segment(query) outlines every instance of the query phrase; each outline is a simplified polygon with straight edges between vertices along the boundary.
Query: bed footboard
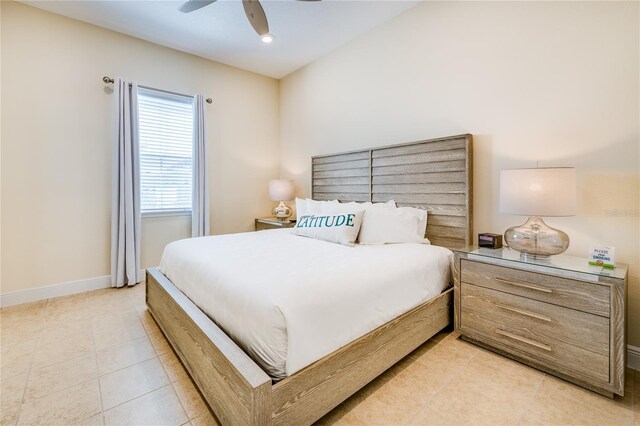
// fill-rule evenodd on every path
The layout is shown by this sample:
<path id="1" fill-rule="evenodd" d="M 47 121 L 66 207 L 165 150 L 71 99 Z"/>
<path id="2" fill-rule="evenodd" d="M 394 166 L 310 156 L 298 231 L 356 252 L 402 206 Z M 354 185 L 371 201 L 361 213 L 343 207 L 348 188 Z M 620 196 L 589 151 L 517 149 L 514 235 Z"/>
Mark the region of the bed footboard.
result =
<path id="1" fill-rule="evenodd" d="M 292 425 L 310 425 L 321 417 L 451 323 L 452 311 L 452 287 L 439 295 L 389 322 L 296 373 L 273 385 L 273 424 L 285 426 Z"/>
<path id="2" fill-rule="evenodd" d="M 224 425 L 310 425 L 442 329 L 451 323 L 452 311 L 452 288 L 448 290 L 319 360 L 309 366 L 272 386 L 270 377 L 194 304 L 156 268 L 147 269 L 146 303 L 151 313 L 219 420 Z"/>
<path id="3" fill-rule="evenodd" d="M 267 425 L 272 423 L 272 387 L 270 377 L 180 291 L 156 268 L 147 269 L 146 303 L 151 313 L 221 423 L 227 425 Z"/>

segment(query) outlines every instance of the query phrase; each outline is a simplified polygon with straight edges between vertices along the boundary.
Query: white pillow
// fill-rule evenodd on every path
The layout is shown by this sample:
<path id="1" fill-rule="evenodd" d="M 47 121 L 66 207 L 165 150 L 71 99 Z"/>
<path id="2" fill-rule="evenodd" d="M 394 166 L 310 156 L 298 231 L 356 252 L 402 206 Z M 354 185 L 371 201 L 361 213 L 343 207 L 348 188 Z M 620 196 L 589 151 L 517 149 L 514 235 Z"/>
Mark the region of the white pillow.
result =
<path id="1" fill-rule="evenodd" d="M 427 222 L 427 211 L 421 209 L 409 207 L 400 207 L 395 209 L 381 208 L 375 208 L 366 210 L 364 220 L 360 230 L 359 239 L 359 244 L 378 244 L 401 243 L 430 243 L 425 237 Z"/>
<path id="2" fill-rule="evenodd" d="M 353 208 L 340 208 L 332 204 L 330 205 L 324 205 L 319 209 L 313 210 L 302 216 L 298 216 L 296 224 L 292 231 L 293 234 L 327 241 L 341 244 L 349 246 L 353 246 L 358 236 L 364 215 L 364 210 L 357 210 Z"/>
<path id="3" fill-rule="evenodd" d="M 295 198 L 296 208 L 296 217 L 299 218 L 303 216 L 308 214 L 311 210 L 317 210 L 322 208 L 322 206 L 330 204 L 331 205 L 337 205 L 339 204 L 338 200 L 326 201 L 319 201 L 307 198 L 305 199 Z"/>

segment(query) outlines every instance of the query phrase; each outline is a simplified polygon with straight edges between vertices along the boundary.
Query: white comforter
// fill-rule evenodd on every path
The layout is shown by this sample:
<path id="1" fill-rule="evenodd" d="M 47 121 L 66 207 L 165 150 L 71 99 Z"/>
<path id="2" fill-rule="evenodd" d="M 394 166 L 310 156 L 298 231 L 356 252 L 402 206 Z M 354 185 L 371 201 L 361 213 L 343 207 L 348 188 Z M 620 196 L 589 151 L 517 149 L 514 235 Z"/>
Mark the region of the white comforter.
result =
<path id="1" fill-rule="evenodd" d="M 422 244 L 399 244 L 349 247 L 293 235 L 289 229 L 283 229 L 180 240 L 167 245 L 163 254 L 160 271 L 218 325 L 269 374 L 277 380 L 290 375 L 440 293 L 448 286 L 453 255 L 451 251 L 441 247 Z"/>

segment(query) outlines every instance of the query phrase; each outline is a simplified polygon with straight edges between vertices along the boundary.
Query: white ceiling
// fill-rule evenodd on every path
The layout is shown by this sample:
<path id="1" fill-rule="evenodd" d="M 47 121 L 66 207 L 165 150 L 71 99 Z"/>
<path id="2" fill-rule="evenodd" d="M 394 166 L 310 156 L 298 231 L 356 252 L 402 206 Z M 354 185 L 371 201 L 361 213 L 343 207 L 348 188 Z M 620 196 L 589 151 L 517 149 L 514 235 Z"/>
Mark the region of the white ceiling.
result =
<path id="1" fill-rule="evenodd" d="M 268 45 L 262 42 L 247 20 L 240 0 L 220 0 L 199 10 L 186 14 L 177 11 L 183 1 L 168 1 L 147 0 L 143 1 L 22 1 L 27 4 L 56 13 L 216 61 L 276 78 L 281 78 L 326 54 L 419 3 L 419 1 L 399 0 L 326 0 L 320 1 L 260 0 L 268 19 L 271 33 L 275 35 L 275 41 Z"/>

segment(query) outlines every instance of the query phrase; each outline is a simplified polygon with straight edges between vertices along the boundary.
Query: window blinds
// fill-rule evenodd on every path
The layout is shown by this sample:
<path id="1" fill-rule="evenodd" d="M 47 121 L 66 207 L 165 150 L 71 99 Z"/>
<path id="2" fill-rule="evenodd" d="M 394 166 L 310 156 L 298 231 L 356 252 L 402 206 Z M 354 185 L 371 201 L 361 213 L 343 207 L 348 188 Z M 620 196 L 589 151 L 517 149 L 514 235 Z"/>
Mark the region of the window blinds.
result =
<path id="1" fill-rule="evenodd" d="M 141 213 L 180 211 L 190 211 L 192 207 L 193 107 L 191 98 L 171 95 L 146 89 L 140 89 L 138 99 L 140 151 Z"/>

